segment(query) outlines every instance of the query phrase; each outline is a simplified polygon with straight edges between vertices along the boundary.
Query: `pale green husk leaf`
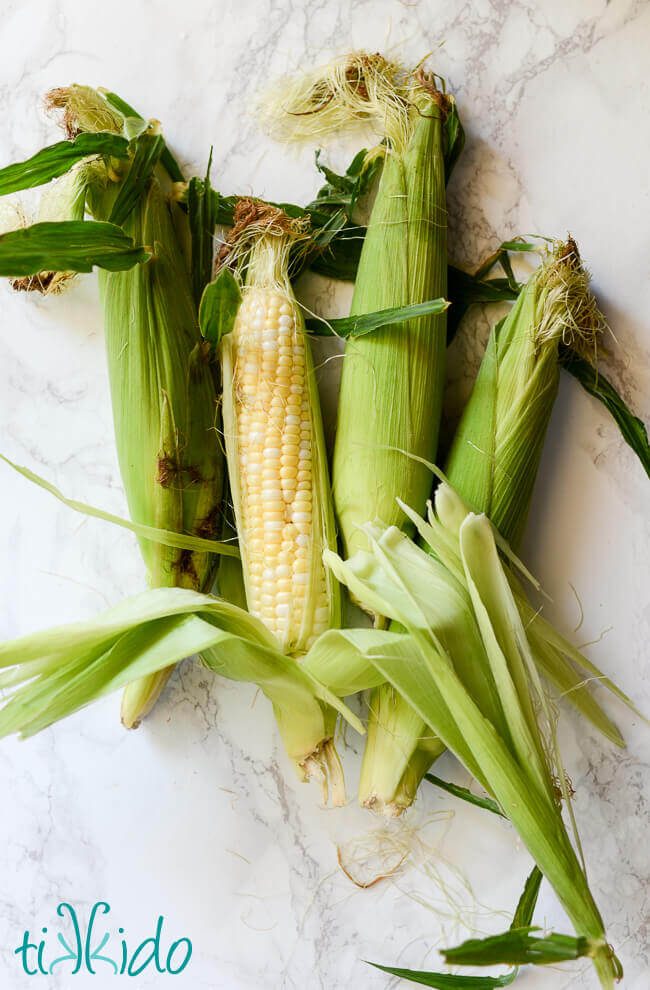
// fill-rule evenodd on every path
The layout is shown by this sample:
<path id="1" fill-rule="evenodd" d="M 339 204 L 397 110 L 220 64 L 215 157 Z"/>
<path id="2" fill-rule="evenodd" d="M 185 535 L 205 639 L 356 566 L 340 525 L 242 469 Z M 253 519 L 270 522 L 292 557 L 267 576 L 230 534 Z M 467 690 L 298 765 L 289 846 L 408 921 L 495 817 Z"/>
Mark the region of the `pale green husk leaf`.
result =
<path id="1" fill-rule="evenodd" d="M 339 713 L 359 732 L 365 731 L 357 717 L 308 670 L 280 652 L 278 643 L 262 623 L 241 609 L 222 600 L 185 589 L 160 588 L 130 598 L 92 620 L 33 633 L 0 646 L 0 686 L 11 690 L 0 713 L 0 737 L 17 731 L 25 738 L 137 678 L 151 676 L 192 654 L 199 653 L 206 667 L 229 679 L 256 683 L 273 705 L 285 748 L 298 773 L 304 780 L 326 746 L 331 746 L 331 709 Z"/>

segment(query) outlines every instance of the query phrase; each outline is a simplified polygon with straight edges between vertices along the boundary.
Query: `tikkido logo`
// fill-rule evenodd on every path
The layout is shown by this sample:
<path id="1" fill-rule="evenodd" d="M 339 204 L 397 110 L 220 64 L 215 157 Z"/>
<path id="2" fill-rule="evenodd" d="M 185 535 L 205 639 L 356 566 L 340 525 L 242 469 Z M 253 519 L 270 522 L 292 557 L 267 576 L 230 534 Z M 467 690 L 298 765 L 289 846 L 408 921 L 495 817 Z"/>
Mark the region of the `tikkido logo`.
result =
<path id="1" fill-rule="evenodd" d="M 69 975 L 86 974 L 97 975 L 101 972 L 114 975 L 137 976 L 149 967 L 161 974 L 178 975 L 188 967 L 192 953 L 192 943 L 186 936 L 169 943 L 166 954 L 163 947 L 164 917 L 159 915 L 154 935 L 145 939 L 132 949 L 127 942 L 124 928 L 118 926 L 116 935 L 107 931 L 107 921 L 98 916 L 110 914 L 111 909 L 109 903 L 100 901 L 94 904 L 90 912 L 87 925 L 83 930 L 75 908 L 64 902 L 59 905 L 56 913 L 63 920 L 66 934 L 43 927 L 40 939 L 31 940 L 30 930 L 26 930 L 21 944 L 13 951 L 20 959 L 23 972 L 28 975 L 49 975 L 67 970 Z"/>

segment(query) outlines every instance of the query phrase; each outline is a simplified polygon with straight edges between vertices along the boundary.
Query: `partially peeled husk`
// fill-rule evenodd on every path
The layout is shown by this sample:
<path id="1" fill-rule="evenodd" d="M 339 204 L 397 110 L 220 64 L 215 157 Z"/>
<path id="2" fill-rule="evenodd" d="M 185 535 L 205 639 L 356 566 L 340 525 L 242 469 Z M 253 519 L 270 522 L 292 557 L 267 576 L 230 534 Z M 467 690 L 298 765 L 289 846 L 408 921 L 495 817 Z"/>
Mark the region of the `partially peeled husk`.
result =
<path id="1" fill-rule="evenodd" d="M 364 731 L 360 722 L 335 695 L 295 660 L 280 653 L 275 639 L 262 622 L 238 607 L 215 597 L 177 588 L 159 588 L 133 596 L 88 622 L 53 628 L 0 645 L 0 687 L 7 689 L 0 712 L 0 737 L 18 731 L 25 739 L 99 698 L 134 681 L 154 677 L 189 655 L 199 654 L 207 668 L 228 679 L 256 683 L 272 704 L 287 754 L 301 781 L 316 776 L 321 780 L 325 800 L 330 787 L 334 803 L 342 801 L 342 776 L 332 745 L 332 712 L 340 714 L 358 731 Z"/>
<path id="2" fill-rule="evenodd" d="M 319 397 L 310 347 L 301 310 L 296 301 L 289 277 L 291 257 L 308 247 L 309 233 L 305 219 L 291 220 L 282 210 L 258 200 L 241 199 L 235 207 L 235 225 L 220 254 L 221 265 L 228 263 L 240 280 L 243 305 L 248 294 L 259 291 L 280 294 L 293 309 L 297 332 L 303 334 L 305 361 L 305 386 L 308 392 L 312 431 L 311 442 L 313 489 L 309 578 L 299 634 L 287 641 L 278 642 L 278 648 L 298 658 L 303 657 L 313 639 L 313 624 L 321 575 L 326 579 L 329 628 L 337 627 L 341 620 L 341 599 L 339 586 L 329 568 L 323 571 L 322 552 L 336 547 L 336 534 Z M 249 609 L 251 604 L 249 547 L 243 509 L 241 447 L 237 410 L 243 400 L 237 389 L 238 350 L 236 332 L 223 335 L 220 347 L 223 387 L 223 429 L 228 465 L 231 499 L 237 528 L 241 558 L 241 575 Z M 325 722 L 320 739 L 315 739 L 309 757 L 299 763 L 303 779 L 315 779 L 321 782 L 325 799 L 329 788 L 333 804 L 344 804 L 345 798 L 343 772 L 334 743 L 337 708 L 323 706 Z M 289 714 L 276 707 L 276 716 L 285 742 L 296 731 L 303 738 L 303 731 L 294 709 Z"/>
<path id="3" fill-rule="evenodd" d="M 405 631 L 358 630 L 354 641 L 346 645 L 357 685 L 374 686 L 378 671 L 500 805 L 557 895 L 578 933 L 602 943 L 594 961 L 602 986 L 612 988 L 621 968 L 607 945 L 603 923 L 588 886 L 585 873 L 562 821 L 561 799 L 570 797 L 556 742 L 552 715 L 533 660 L 532 647 L 511 583 L 499 557 L 494 530 L 486 516 L 471 513 L 452 489 L 445 489 L 447 501 L 458 500 L 456 518 L 464 517 L 456 534 L 432 512 L 428 522 L 411 512 L 411 517 L 430 552 L 424 551 L 397 528 L 369 522 L 364 528 L 369 547 L 345 561 L 331 552 L 326 556 L 338 579 L 369 607 L 397 621 Z M 343 686 L 326 675 L 331 662 L 327 633 L 310 655 L 309 670 L 328 681 L 334 691 Z"/>

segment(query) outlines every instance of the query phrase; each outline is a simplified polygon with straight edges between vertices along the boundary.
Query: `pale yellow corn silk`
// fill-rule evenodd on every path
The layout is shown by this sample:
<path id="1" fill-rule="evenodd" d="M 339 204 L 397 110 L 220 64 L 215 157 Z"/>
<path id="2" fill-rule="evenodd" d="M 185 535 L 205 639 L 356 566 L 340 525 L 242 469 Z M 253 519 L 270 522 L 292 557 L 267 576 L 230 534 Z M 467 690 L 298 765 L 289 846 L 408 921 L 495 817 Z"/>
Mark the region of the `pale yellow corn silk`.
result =
<path id="1" fill-rule="evenodd" d="M 323 549 L 336 545 L 320 412 L 312 359 L 303 319 L 288 278 L 289 252 L 309 236 L 305 220 L 293 221 L 279 209 L 251 200 L 240 200 L 236 208 L 234 229 L 223 256 L 236 260 L 237 270 L 243 273 L 242 299 L 232 332 L 222 342 L 224 393 L 224 432 L 248 606 L 275 635 L 283 650 L 292 656 L 304 654 L 322 631 L 339 624 L 339 593 L 322 559 Z"/>
<path id="2" fill-rule="evenodd" d="M 275 139 L 286 142 L 307 142 L 339 133 L 344 129 L 364 123 L 370 124 L 381 139 L 387 138 L 392 148 L 400 155 L 405 150 L 419 114 L 418 99 L 423 89 L 436 93 L 436 100 L 447 102 L 453 99 L 437 90 L 438 77 L 423 71 L 420 66 L 411 71 L 395 59 L 389 59 L 378 53 L 356 51 L 339 56 L 327 64 L 305 72 L 287 75 L 277 80 L 261 97 L 259 113 L 262 124 Z"/>
<path id="3" fill-rule="evenodd" d="M 597 357 L 598 346 L 603 333 L 608 327 L 605 319 L 590 288 L 591 275 L 583 263 L 575 240 L 570 235 L 565 242 L 555 242 L 548 258 L 534 276 L 540 288 L 540 303 L 541 317 L 534 330 L 534 340 L 539 348 L 548 342 L 560 340 L 594 363 Z"/>

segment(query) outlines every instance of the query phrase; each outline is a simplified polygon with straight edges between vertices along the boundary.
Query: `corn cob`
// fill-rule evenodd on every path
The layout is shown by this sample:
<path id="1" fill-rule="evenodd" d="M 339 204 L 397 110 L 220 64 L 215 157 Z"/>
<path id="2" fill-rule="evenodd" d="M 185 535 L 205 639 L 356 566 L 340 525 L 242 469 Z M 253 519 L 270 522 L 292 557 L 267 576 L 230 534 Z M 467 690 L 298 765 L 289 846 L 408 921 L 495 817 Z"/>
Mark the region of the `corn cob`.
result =
<path id="1" fill-rule="evenodd" d="M 306 652 L 320 633 L 340 623 L 339 589 L 322 561 L 323 550 L 336 544 L 330 496 L 322 423 L 311 353 L 302 316 L 288 279 L 288 257 L 293 244 L 305 237 L 304 223 L 290 220 L 282 211 L 259 202 L 240 200 L 235 211 L 235 229 L 239 252 L 246 243 L 246 273 L 241 302 L 233 329 L 222 341 L 224 427 L 230 482 L 239 537 L 248 609 L 274 633 L 284 652 L 298 656 Z"/>

